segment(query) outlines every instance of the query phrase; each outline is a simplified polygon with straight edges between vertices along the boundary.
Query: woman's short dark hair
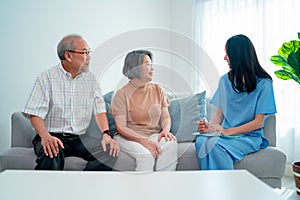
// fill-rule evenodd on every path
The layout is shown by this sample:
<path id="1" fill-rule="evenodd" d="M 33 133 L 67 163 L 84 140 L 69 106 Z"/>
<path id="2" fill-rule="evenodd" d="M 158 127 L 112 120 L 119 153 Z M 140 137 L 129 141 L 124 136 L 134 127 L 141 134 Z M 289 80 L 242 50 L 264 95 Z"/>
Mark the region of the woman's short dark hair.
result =
<path id="1" fill-rule="evenodd" d="M 145 55 L 149 56 L 151 61 L 153 56 L 151 52 L 146 50 L 136 50 L 131 52 L 130 52 L 126 55 L 123 68 L 123 75 L 127 77 L 129 78 L 127 79 L 140 78 L 141 78 L 141 67 L 143 63 L 143 60 Z"/>
<path id="2" fill-rule="evenodd" d="M 60 60 L 65 60 L 64 52 L 65 53 L 67 51 L 71 50 L 75 50 L 75 44 L 74 39 L 76 38 L 83 39 L 80 35 L 72 34 L 74 35 L 69 35 L 64 37 L 59 43 L 57 47 L 57 53 Z"/>

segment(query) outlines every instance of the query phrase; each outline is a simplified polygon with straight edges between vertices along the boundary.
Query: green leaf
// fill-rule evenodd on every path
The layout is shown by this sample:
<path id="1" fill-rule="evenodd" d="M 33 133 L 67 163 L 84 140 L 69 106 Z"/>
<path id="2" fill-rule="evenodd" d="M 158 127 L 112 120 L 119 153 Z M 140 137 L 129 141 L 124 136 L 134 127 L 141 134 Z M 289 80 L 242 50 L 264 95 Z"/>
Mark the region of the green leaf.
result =
<path id="1" fill-rule="evenodd" d="M 276 56 L 272 56 L 270 59 L 275 65 L 280 66 L 289 66 L 289 65 L 285 57 L 278 55 L 274 55 Z"/>
<path id="2" fill-rule="evenodd" d="M 300 73 L 300 54 L 299 56 L 300 50 L 297 50 L 299 51 L 295 53 L 293 52 L 288 56 L 288 60 L 287 60 L 290 65 L 295 71 L 296 76 L 299 77 Z"/>
<path id="3" fill-rule="evenodd" d="M 300 85 L 300 78 L 298 76 L 292 75 L 292 79 L 299 83 Z"/>
<path id="4" fill-rule="evenodd" d="M 282 70 L 278 70 L 274 72 L 276 76 L 280 79 L 284 80 L 288 80 L 292 79 L 292 78 L 289 72 Z"/>
<path id="5" fill-rule="evenodd" d="M 280 49 L 279 47 L 278 54 L 280 55 L 275 55 L 270 58 L 270 59 L 275 65 L 280 66 L 283 68 L 274 72 L 276 76 L 280 79 L 287 80 L 293 80 L 300 84 L 300 36 L 300 32 L 297 33 L 299 40 L 292 40 L 288 42 L 283 43 L 283 44 Z"/>
<path id="6" fill-rule="evenodd" d="M 285 42 L 282 46 L 278 51 L 278 54 L 286 58 L 288 58 L 288 55 L 293 52 L 297 52 L 299 50 L 300 46 L 300 41 L 294 40 L 289 41 L 291 42 Z"/>
<path id="7" fill-rule="evenodd" d="M 291 73 L 291 74 L 295 74 L 296 73 L 293 67 L 289 66 L 283 66 L 282 68 L 283 70 Z"/>
<path id="8" fill-rule="evenodd" d="M 275 74 L 279 79 L 286 80 L 291 80 L 291 79 L 295 81 L 300 84 L 300 78 L 295 76 L 294 74 L 290 74 L 290 73 L 283 70 L 277 70 L 276 72 L 275 70 Z"/>

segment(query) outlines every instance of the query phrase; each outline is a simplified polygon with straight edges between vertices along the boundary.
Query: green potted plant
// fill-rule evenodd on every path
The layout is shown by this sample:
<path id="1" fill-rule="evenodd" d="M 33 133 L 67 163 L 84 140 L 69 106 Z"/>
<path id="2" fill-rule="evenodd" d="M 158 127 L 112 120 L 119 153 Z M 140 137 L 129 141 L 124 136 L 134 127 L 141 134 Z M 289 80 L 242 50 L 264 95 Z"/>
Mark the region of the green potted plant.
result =
<path id="1" fill-rule="evenodd" d="M 300 31 L 298 34 L 298 40 L 292 40 L 288 42 L 284 42 L 281 48 L 279 48 L 278 53 L 280 55 L 275 55 L 270 58 L 270 59 L 275 65 L 283 67 L 279 70 L 275 70 L 275 75 L 279 78 L 284 80 L 288 80 L 292 79 L 293 80 L 300 84 Z"/>
<path id="2" fill-rule="evenodd" d="M 280 49 L 279 47 L 278 54 L 280 55 L 275 55 L 270 58 L 270 59 L 275 65 L 280 66 L 283 68 L 274 72 L 276 76 L 280 79 L 287 80 L 293 80 L 300 84 L 300 34 L 298 31 L 298 40 L 292 40 L 288 42 L 284 42 Z M 300 196 L 300 162 L 293 162 L 292 165 L 294 176 L 295 183 L 297 194 L 299 194 Z"/>

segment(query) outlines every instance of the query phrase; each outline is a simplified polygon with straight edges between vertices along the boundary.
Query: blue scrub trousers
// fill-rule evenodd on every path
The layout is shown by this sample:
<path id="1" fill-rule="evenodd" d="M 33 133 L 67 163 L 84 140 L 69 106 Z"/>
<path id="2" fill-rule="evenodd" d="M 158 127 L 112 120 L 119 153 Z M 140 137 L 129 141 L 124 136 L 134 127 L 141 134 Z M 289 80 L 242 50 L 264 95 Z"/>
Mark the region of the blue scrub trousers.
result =
<path id="1" fill-rule="evenodd" d="M 227 170 L 234 169 L 233 163 L 237 161 L 242 160 L 245 155 L 261 150 L 264 138 L 258 135 L 256 136 L 249 136 L 245 135 L 243 136 L 230 138 L 225 136 L 216 137 L 198 136 L 195 143 L 196 151 L 199 165 L 201 170 Z"/>

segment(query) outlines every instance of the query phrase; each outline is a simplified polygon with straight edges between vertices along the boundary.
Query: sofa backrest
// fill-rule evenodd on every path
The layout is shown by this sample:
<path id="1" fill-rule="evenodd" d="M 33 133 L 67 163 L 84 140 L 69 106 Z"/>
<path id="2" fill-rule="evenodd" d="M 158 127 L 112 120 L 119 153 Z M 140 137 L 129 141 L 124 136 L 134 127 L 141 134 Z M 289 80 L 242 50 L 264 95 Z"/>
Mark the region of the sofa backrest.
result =
<path id="1" fill-rule="evenodd" d="M 11 146 L 14 147 L 32 147 L 32 141 L 36 133 L 31 124 L 30 120 L 25 117 L 21 112 L 16 112 L 12 114 L 11 119 L 12 135 L 11 142 Z M 264 132 L 265 136 L 269 141 L 269 145 L 275 147 L 276 145 L 276 116 L 274 115 L 268 115 L 265 122 Z M 87 133 L 94 136 L 98 135 L 100 131 L 95 121 L 94 117 L 92 117 L 91 123 L 87 131 Z M 215 108 L 207 102 L 207 119 L 209 120 L 214 113 L 215 112 Z"/>
<path id="2" fill-rule="evenodd" d="M 12 136 L 11 141 L 11 146 L 14 147 L 33 147 L 32 142 L 33 139 L 36 134 L 35 130 L 31 124 L 30 120 L 23 115 L 22 112 L 14 112 L 11 117 L 11 131 Z M 94 116 L 93 116 L 91 120 L 91 122 L 87 130 L 88 134 L 96 137 L 99 136 L 100 130 L 97 125 Z"/>

